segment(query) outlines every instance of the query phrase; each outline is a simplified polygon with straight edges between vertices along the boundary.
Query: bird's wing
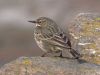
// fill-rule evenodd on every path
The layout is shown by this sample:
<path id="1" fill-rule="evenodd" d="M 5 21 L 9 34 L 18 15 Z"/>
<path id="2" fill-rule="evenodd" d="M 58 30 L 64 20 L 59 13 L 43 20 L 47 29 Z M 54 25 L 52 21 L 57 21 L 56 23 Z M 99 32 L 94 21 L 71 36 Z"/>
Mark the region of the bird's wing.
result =
<path id="1" fill-rule="evenodd" d="M 53 35 L 53 37 L 48 41 L 50 42 L 56 46 L 57 46 L 70 49 L 71 48 L 71 44 L 70 41 L 64 32 L 60 33 L 57 33 Z"/>
<path id="2" fill-rule="evenodd" d="M 45 41 L 54 46 L 58 48 L 58 46 L 61 50 L 65 49 L 69 49 L 69 51 L 75 58 L 79 58 L 80 56 L 80 54 L 75 50 L 71 48 L 71 43 L 69 39 L 64 32 L 60 33 L 59 32 L 55 34 L 54 33 L 52 37 L 49 37 L 45 39 Z M 42 40 L 43 40 L 43 39 L 42 38 Z"/>
<path id="3" fill-rule="evenodd" d="M 71 46 L 70 40 L 68 38 L 65 33 L 61 32 L 63 33 L 58 34 L 54 34 L 53 38 L 51 39 L 54 41 L 62 45 L 62 46 L 66 46 L 68 48 L 72 47 Z"/>
<path id="4" fill-rule="evenodd" d="M 81 56 L 80 53 L 79 53 L 75 50 L 71 48 L 71 43 L 69 39 L 66 35 L 67 34 L 61 33 L 58 35 L 54 35 L 53 39 L 52 37 L 53 41 L 57 42 L 56 43 L 56 45 L 65 49 L 71 49 L 69 50 L 72 55 L 76 58 L 79 58 Z"/>

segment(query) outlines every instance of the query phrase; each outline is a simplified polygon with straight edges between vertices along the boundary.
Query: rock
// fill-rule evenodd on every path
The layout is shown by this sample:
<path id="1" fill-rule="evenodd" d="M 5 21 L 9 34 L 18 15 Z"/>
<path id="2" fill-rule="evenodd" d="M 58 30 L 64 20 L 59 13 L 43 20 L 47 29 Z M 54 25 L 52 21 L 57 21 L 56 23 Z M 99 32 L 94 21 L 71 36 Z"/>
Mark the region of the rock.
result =
<path id="1" fill-rule="evenodd" d="M 18 58 L 18 59 L 11 62 L 7 64 L 6 64 L 0 68 L 0 75 L 100 75 L 100 65 L 98 65 L 92 64 L 82 60 L 70 59 L 65 58 L 53 57 L 22 57 Z"/>
<path id="2" fill-rule="evenodd" d="M 69 33 L 70 33 L 73 46 L 73 48 L 75 48 L 77 50 L 83 55 L 82 59 L 83 59 L 90 62 L 95 63 L 100 65 L 100 15 L 98 14 L 86 13 L 83 13 L 79 14 L 71 24 L 68 29 L 69 29 Z"/>

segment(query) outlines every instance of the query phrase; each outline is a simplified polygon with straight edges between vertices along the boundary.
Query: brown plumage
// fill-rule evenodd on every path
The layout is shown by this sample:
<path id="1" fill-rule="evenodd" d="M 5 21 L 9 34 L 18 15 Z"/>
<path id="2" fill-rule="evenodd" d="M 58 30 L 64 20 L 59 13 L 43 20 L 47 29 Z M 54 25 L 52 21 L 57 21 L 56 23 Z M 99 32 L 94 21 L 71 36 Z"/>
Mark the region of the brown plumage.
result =
<path id="1" fill-rule="evenodd" d="M 66 35 L 66 34 L 53 20 L 49 18 L 45 17 L 41 17 L 39 18 L 35 21 L 29 21 L 29 22 L 37 24 L 36 25 L 36 27 L 34 29 L 34 36 L 35 40 L 38 45 L 38 46 L 46 53 L 42 55 L 44 56 L 48 53 L 59 53 L 57 52 L 61 53 L 60 56 L 62 57 L 62 51 L 65 50 L 69 50 L 69 53 L 71 53 L 73 57 L 78 59 L 80 56 L 80 55 L 76 50 L 72 49 L 70 40 L 69 39 Z"/>

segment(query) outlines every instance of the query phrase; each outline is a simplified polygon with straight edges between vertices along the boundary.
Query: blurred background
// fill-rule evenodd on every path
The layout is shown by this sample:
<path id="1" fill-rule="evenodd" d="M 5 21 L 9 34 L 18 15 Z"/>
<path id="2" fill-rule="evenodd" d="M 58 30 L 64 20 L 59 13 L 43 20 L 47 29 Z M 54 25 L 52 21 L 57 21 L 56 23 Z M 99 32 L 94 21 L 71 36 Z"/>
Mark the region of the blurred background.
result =
<path id="1" fill-rule="evenodd" d="M 18 57 L 23 56 L 39 56 L 43 54 L 43 53 L 40 49 L 36 44 L 34 41 L 33 36 L 33 31 L 34 25 L 30 23 L 27 22 L 27 21 L 36 19 L 41 16 L 44 16 L 49 17 L 56 21 L 61 27 L 66 29 L 67 25 L 69 25 L 69 24 L 78 13 L 84 12 L 100 13 L 100 0 L 0 0 L 0 66 L 12 60 L 13 60 Z"/>

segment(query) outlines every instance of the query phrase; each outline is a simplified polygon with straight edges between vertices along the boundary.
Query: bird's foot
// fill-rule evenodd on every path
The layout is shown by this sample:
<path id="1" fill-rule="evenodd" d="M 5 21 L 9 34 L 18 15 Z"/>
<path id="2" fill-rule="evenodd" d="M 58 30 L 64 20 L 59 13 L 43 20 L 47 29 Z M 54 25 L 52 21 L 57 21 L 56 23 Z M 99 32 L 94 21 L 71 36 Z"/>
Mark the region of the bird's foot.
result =
<path id="1" fill-rule="evenodd" d="M 48 54 L 46 53 L 45 53 L 40 56 L 43 57 L 44 57 Z"/>

